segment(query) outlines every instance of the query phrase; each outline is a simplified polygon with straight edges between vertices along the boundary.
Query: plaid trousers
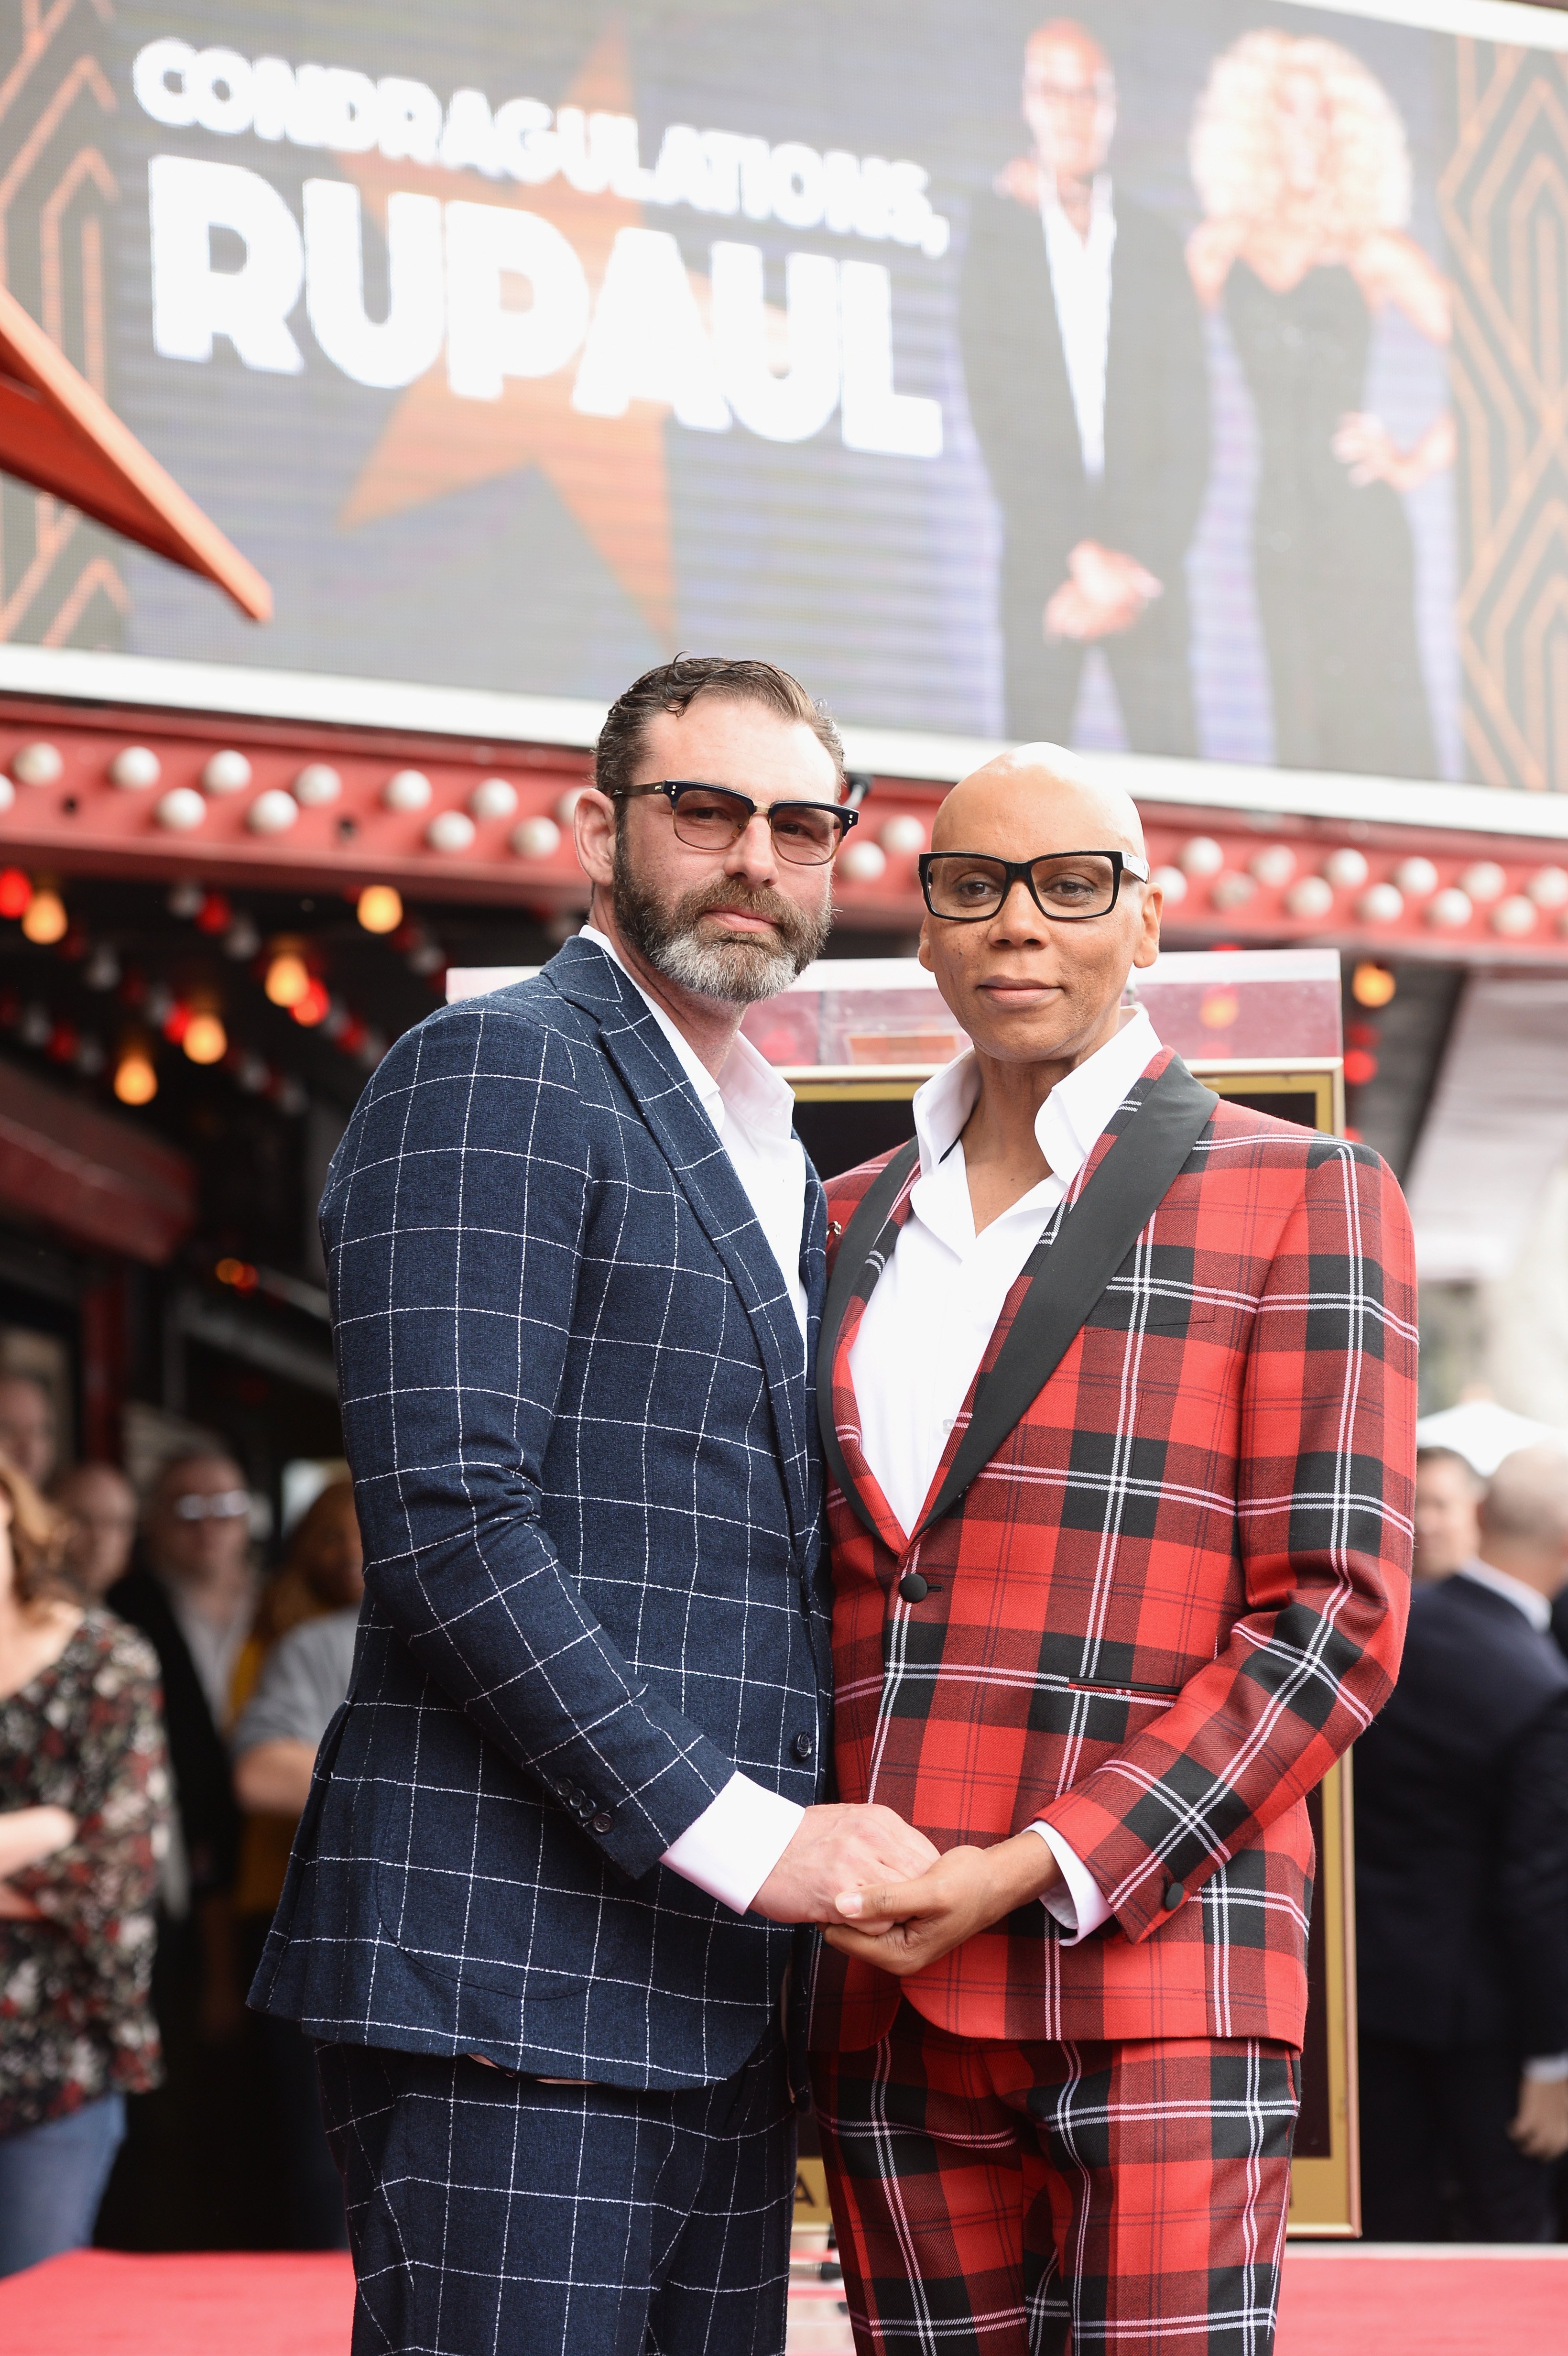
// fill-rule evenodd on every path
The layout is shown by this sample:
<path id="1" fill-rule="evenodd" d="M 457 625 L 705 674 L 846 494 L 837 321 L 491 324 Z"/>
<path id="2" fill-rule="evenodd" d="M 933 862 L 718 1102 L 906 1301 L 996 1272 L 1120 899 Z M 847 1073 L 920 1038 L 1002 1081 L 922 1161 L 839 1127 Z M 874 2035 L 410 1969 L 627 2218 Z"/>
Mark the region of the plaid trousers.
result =
<path id="1" fill-rule="evenodd" d="M 933 2027 L 903 2000 L 888 2034 L 871 2050 L 814 2056 L 815 2099 L 859 2356 L 1270 2356 L 1299 2090 L 1293 2051 L 1271 2040 L 1188 2038 L 1133 2041 L 1019 2043 L 959 2038 Z"/>
<path id="2" fill-rule="evenodd" d="M 555 2083 L 516 2075 L 464 2056 L 453 2060 L 340 2043 L 316 2047 L 327 2135 L 343 2179 L 357 2284 L 352 2356 L 497 2356 L 497 2351 L 592 2351 L 592 2356 L 783 2356 L 796 2136 L 782 2036 L 773 2026 L 742 2070 L 719 2083 L 672 2093 Z"/>

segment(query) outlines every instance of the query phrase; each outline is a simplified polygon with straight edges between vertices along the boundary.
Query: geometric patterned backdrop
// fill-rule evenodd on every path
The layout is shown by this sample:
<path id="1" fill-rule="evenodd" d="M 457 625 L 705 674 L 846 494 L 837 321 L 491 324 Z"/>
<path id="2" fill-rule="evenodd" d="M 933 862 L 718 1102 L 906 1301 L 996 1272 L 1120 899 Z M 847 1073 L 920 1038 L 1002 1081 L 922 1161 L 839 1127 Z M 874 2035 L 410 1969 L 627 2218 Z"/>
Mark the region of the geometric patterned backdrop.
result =
<path id="1" fill-rule="evenodd" d="M 1568 790 L 1568 57 L 1462 38 L 1457 41 L 1457 145 L 1438 190 L 1456 286 L 1451 376 L 1458 428 L 1459 619 L 1467 770 L 1477 783 L 1534 790 Z"/>
<path id="2" fill-rule="evenodd" d="M 101 27 L 113 16 L 107 0 L 0 0 L 0 278 L 101 394 L 108 398 L 105 271 L 108 214 L 119 192 L 98 142 L 117 101 L 94 48 Z M 6 478 L 0 485 L 0 637 L 49 645 L 113 648 L 121 643 L 128 598 L 112 537 L 57 499 Z"/>

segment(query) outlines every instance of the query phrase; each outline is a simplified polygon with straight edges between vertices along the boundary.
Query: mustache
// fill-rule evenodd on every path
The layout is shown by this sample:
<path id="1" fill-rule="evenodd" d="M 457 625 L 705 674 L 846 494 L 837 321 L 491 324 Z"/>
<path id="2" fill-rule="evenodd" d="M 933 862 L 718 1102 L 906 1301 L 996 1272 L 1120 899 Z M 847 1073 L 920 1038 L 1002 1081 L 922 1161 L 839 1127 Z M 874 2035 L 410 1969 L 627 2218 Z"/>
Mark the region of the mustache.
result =
<path id="1" fill-rule="evenodd" d="M 771 890 L 750 891 L 731 878 L 718 876 L 683 894 L 671 912 L 673 926 L 683 931 L 696 926 L 703 916 L 731 911 L 758 916 L 773 924 L 785 943 L 793 946 L 808 933 L 811 922 L 806 914 L 782 894 Z"/>

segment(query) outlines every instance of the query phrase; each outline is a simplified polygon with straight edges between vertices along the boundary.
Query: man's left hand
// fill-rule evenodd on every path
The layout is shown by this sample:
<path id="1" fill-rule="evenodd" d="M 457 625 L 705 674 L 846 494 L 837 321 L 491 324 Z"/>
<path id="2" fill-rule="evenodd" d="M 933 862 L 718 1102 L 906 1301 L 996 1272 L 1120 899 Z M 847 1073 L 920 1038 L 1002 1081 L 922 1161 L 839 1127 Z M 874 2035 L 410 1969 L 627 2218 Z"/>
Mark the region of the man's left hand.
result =
<path id="1" fill-rule="evenodd" d="M 1507 2132 L 1524 2155 L 1541 2162 L 1560 2158 L 1568 2147 L 1568 2080 L 1538 2080 L 1523 2077 L 1520 2084 L 1518 2112 Z"/>
<path id="2" fill-rule="evenodd" d="M 1061 1870 L 1048 1845 L 1037 1834 L 1029 1830 L 987 1849 L 962 1846 L 947 1852 L 918 1879 L 883 1887 L 866 1886 L 840 1893 L 837 1902 L 841 1922 L 827 1928 L 827 1944 L 900 1977 L 923 1970 L 971 1937 L 1050 1890 L 1061 1879 Z M 872 1920 L 892 1917 L 891 1926 L 874 1936 L 853 1927 L 857 1918 Z"/>

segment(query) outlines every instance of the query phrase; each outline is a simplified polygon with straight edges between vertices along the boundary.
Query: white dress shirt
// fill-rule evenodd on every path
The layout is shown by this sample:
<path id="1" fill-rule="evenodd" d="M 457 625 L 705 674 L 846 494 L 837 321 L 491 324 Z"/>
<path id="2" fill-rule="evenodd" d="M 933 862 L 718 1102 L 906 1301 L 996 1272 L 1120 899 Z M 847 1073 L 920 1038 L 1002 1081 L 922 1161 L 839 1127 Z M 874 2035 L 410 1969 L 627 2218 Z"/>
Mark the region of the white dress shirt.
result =
<path id="1" fill-rule="evenodd" d="M 1104 409 L 1115 227 L 1109 177 L 1103 173 L 1094 179 L 1088 239 L 1081 238 L 1059 203 L 1053 177 L 1040 174 L 1040 207 L 1054 301 L 1085 472 L 1091 482 L 1102 479 L 1104 464 Z"/>
<path id="2" fill-rule="evenodd" d="M 953 1429 L 1012 1286 L 1114 1114 L 1160 1046 L 1147 1015 L 1140 1007 L 1125 1018 L 1116 1036 L 1056 1084 L 1036 1117 L 1035 1132 L 1051 1173 L 976 1236 L 961 1137 L 978 1094 L 978 1071 L 972 1053 L 961 1055 L 924 1085 L 913 1098 L 921 1171 L 897 1245 L 867 1304 L 849 1357 L 865 1457 L 903 1532 L 916 1527 Z M 1064 1884 L 1046 1894 L 1043 1902 L 1077 1943 L 1107 1920 L 1110 1910 L 1082 1861 L 1051 1826 L 1035 1824 L 1061 1868 Z"/>
<path id="3" fill-rule="evenodd" d="M 598 947 L 638 990 L 728 1152 L 784 1280 L 801 1330 L 803 1357 L 807 1306 L 800 1269 L 805 1203 L 805 1165 L 803 1149 L 793 1134 L 794 1092 L 744 1036 L 738 1032 L 719 1077 L 710 1072 L 663 1008 L 636 982 L 608 937 L 588 924 L 579 936 Z M 793 1837 L 805 1813 L 799 1804 L 736 1772 L 706 1810 L 665 1853 L 660 1862 L 741 1913 L 746 1911 Z"/>
<path id="4" fill-rule="evenodd" d="M 1552 1625 L 1552 1614 L 1551 1602 L 1543 1593 L 1480 1558 L 1472 1558 L 1455 1575 L 1487 1588 L 1514 1606 L 1539 1633 L 1548 1633 Z M 1568 2053 L 1531 2057 L 1522 2064 L 1522 2076 L 1541 2083 L 1558 2083 L 1568 2079 Z"/>

